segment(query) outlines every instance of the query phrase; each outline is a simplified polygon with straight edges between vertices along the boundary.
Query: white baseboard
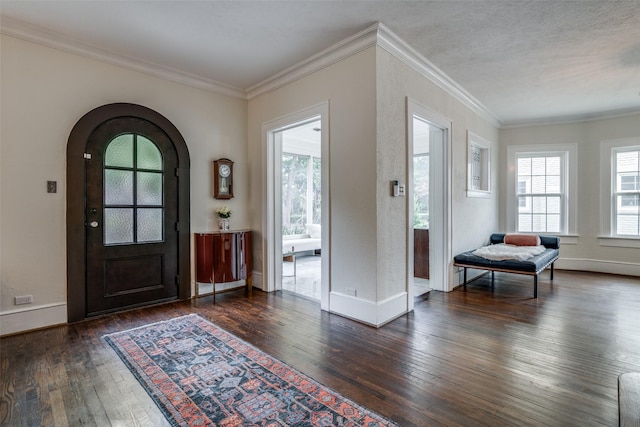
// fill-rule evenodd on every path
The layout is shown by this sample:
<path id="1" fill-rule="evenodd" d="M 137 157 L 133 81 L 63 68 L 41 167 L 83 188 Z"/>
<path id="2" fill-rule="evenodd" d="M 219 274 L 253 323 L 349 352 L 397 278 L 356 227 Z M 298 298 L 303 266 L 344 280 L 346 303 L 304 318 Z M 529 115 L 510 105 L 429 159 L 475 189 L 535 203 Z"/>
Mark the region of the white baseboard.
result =
<path id="1" fill-rule="evenodd" d="M 333 313 L 365 323 L 375 327 L 379 327 L 400 316 L 407 313 L 407 292 L 402 292 L 387 299 L 376 303 L 372 301 L 366 300 L 336 292 L 331 292 L 330 297 L 329 312 Z"/>
<path id="2" fill-rule="evenodd" d="M 24 308 L 7 311 L 0 313 L 0 336 L 12 334 L 67 323 L 67 303 L 54 303 L 35 306 L 31 306 Z"/>
<path id="3" fill-rule="evenodd" d="M 261 290 L 264 290 L 263 285 L 263 276 L 261 272 L 252 271 L 252 286 Z"/>
<path id="4" fill-rule="evenodd" d="M 577 270 L 615 274 L 633 276 L 640 276 L 640 263 L 618 262 L 619 261 L 600 260 L 571 258 L 559 258 L 555 264 L 555 268 L 565 270 Z"/>

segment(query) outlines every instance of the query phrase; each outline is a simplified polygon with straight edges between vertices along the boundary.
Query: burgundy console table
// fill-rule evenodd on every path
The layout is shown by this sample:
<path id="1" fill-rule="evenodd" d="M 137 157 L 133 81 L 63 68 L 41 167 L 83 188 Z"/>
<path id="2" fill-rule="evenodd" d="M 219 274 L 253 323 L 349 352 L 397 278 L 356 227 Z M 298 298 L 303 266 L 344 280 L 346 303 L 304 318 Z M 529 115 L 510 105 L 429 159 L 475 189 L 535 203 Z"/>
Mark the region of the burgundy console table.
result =
<path id="1" fill-rule="evenodd" d="M 215 304 L 215 284 L 244 280 L 248 293 L 252 294 L 251 265 L 251 232 L 247 230 L 240 230 L 236 231 L 223 231 L 207 233 L 195 233 L 196 277 L 196 296 L 203 296 L 199 292 L 198 283 L 211 283 L 213 287 L 213 296 Z"/>

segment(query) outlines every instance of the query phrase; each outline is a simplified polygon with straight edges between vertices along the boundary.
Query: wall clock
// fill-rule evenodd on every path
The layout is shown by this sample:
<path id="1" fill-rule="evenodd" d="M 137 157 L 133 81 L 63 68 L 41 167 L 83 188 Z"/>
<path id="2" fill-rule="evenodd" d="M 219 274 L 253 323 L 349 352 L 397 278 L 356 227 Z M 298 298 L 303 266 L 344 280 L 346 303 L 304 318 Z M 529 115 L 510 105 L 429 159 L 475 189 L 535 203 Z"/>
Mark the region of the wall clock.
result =
<path id="1" fill-rule="evenodd" d="M 213 196 L 217 199 L 229 199 L 233 198 L 233 161 L 226 158 L 222 158 L 213 162 L 214 166 Z"/>

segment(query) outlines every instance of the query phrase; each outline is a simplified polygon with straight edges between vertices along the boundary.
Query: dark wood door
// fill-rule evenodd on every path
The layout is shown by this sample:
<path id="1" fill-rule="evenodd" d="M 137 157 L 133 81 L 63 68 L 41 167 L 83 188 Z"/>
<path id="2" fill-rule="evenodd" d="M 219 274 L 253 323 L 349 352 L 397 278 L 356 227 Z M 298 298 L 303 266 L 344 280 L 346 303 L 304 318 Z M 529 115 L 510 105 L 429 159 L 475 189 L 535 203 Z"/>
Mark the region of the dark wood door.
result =
<path id="1" fill-rule="evenodd" d="M 171 140 L 158 126 L 144 119 L 133 117 L 119 117 L 104 122 L 91 133 L 87 144 L 86 187 L 86 296 L 88 316 L 178 298 L 178 199 L 177 155 Z"/>

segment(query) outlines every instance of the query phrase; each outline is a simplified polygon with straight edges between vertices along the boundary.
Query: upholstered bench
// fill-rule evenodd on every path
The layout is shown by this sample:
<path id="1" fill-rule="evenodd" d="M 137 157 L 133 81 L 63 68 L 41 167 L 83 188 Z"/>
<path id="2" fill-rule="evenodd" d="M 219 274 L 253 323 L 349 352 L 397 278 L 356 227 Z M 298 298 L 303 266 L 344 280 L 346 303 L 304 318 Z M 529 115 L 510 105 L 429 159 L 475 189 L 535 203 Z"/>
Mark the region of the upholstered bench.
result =
<path id="1" fill-rule="evenodd" d="M 560 238 L 553 236 L 538 236 L 541 245 L 545 246 L 545 250 L 541 253 L 525 260 L 508 259 L 502 260 L 493 260 L 472 254 L 475 250 L 462 253 L 454 257 L 454 266 L 464 267 L 464 288 L 466 289 L 468 268 L 492 271 L 492 280 L 495 271 L 529 275 L 534 276 L 534 298 L 537 298 L 537 289 L 538 275 L 549 266 L 551 267 L 551 275 L 550 279 L 553 280 L 553 273 L 554 263 L 558 258 L 559 254 Z M 505 241 L 505 234 L 499 233 L 493 233 L 490 238 L 491 245 L 502 243 Z"/>

